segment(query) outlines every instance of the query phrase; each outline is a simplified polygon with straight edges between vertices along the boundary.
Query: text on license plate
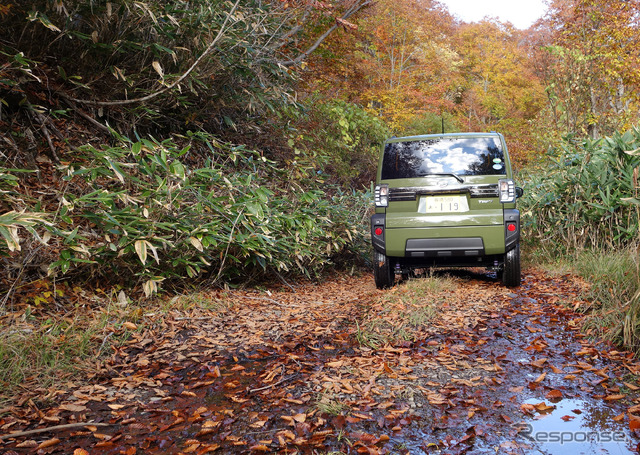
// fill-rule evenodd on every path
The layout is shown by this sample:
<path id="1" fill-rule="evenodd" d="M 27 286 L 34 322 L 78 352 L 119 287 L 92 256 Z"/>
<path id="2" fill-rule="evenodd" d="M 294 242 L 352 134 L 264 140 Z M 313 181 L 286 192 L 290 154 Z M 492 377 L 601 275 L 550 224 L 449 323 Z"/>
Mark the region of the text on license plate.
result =
<path id="1" fill-rule="evenodd" d="M 422 199 L 420 202 L 419 212 L 424 213 L 435 213 L 458 212 L 465 212 L 469 210 L 466 196 L 428 196 Z"/>

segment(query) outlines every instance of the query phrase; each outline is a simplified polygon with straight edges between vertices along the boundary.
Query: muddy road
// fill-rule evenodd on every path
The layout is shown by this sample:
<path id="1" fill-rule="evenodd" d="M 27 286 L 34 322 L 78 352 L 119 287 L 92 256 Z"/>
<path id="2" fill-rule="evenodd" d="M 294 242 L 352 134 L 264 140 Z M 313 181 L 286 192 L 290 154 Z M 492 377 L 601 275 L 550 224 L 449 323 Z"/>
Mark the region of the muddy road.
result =
<path id="1" fill-rule="evenodd" d="M 289 284 L 262 290 L 217 292 L 172 302 L 167 311 L 147 312 L 129 342 L 95 365 L 83 382 L 61 384 L 39 401 L 22 402 L 0 417 L 0 452 L 8 454 L 202 454 L 206 453 L 359 454 L 501 453 L 528 454 L 636 454 L 640 424 L 639 364 L 630 354 L 582 335 L 576 307 L 584 305 L 579 296 L 585 284 L 569 276 L 553 276 L 537 270 L 526 270 L 522 287 L 508 290 L 488 273 L 468 271 L 405 281 L 388 291 L 376 291 L 371 277 L 341 275 L 321 284 Z"/>

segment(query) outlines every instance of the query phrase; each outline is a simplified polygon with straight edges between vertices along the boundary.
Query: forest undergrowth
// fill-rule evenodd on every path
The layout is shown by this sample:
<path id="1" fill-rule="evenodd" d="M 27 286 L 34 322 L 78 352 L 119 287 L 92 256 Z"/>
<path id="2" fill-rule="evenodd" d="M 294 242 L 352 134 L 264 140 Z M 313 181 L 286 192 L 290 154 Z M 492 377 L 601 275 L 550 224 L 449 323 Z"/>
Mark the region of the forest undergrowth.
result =
<path id="1" fill-rule="evenodd" d="M 638 243 L 640 202 L 638 198 L 640 163 L 640 129 L 634 129 L 595 141 L 579 141 L 572 137 L 566 138 L 563 146 L 547 156 L 542 168 L 533 166 L 522 173 L 519 178 L 524 183 L 525 191 L 521 207 L 524 220 L 524 241 L 536 263 L 544 262 L 550 270 L 569 270 L 582 276 L 592 285 L 583 292 L 590 305 L 575 309 L 589 315 L 585 320 L 585 329 L 589 334 L 602 337 L 636 352 L 640 350 L 640 265 Z"/>

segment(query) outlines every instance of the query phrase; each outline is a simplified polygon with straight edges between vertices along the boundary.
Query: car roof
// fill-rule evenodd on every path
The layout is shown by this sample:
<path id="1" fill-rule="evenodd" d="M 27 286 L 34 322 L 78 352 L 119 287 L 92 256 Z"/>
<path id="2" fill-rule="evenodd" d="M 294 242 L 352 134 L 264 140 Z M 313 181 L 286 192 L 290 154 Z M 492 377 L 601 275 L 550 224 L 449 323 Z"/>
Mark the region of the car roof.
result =
<path id="1" fill-rule="evenodd" d="M 393 137 L 386 140 L 387 143 L 392 142 L 414 141 L 421 140 L 441 138 L 480 137 L 502 137 L 502 134 L 493 131 L 491 132 L 463 132 L 455 133 L 433 134 L 399 137 Z"/>

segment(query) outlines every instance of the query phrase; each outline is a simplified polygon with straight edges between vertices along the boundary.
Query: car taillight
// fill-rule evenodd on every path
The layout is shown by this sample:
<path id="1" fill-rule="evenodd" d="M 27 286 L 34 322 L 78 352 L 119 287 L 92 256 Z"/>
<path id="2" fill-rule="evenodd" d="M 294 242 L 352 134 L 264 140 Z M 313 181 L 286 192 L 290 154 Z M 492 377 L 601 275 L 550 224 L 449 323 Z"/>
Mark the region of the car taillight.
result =
<path id="1" fill-rule="evenodd" d="M 500 179 L 499 182 L 499 197 L 501 203 L 510 203 L 515 202 L 516 197 L 516 193 L 515 184 L 512 179 Z"/>
<path id="2" fill-rule="evenodd" d="M 507 224 L 507 230 L 510 232 L 515 232 L 517 230 L 517 226 L 516 223 L 510 223 L 512 222 L 508 223 Z"/>
<path id="3" fill-rule="evenodd" d="M 383 233 L 383 229 L 381 227 L 377 227 L 374 232 L 376 236 L 381 236 Z"/>
<path id="4" fill-rule="evenodd" d="M 375 203 L 376 207 L 387 207 L 389 200 L 389 188 L 387 184 L 382 184 L 375 187 Z"/>

